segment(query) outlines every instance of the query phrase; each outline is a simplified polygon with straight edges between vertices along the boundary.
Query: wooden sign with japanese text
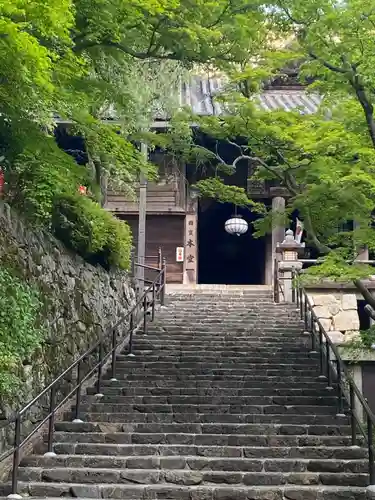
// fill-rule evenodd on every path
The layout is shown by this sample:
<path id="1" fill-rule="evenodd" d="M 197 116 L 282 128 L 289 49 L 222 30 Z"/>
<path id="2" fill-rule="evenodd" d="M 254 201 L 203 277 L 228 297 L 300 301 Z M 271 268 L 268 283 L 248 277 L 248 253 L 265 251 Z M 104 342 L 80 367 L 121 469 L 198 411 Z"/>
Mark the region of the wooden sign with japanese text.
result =
<path id="1" fill-rule="evenodd" d="M 195 284 L 197 281 L 197 218 L 196 214 L 187 214 L 185 221 L 185 253 L 184 276 L 184 283 L 189 284 Z"/>
<path id="2" fill-rule="evenodd" d="M 176 250 L 176 262 L 183 262 L 184 260 L 184 247 L 177 247 Z"/>

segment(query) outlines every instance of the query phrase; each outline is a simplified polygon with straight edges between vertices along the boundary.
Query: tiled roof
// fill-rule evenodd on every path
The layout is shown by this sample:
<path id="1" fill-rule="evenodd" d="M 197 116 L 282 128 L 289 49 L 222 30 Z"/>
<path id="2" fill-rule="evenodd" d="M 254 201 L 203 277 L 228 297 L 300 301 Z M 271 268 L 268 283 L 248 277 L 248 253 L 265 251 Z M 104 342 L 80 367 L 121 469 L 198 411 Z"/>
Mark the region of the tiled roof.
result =
<path id="1" fill-rule="evenodd" d="M 200 76 L 192 78 L 188 84 L 183 83 L 181 93 L 181 105 L 189 107 L 198 115 L 224 114 L 225 112 L 221 104 L 214 100 L 213 98 L 223 87 L 225 83 L 222 79 L 216 78 L 204 78 Z M 286 89 L 270 90 L 265 90 L 257 97 L 262 108 L 268 111 L 274 111 L 278 109 L 289 111 L 293 109 L 300 108 L 302 112 L 309 113 L 317 112 L 321 99 L 317 94 L 306 93 L 302 88 L 294 90 L 287 88 Z"/>
<path id="2" fill-rule="evenodd" d="M 218 115 L 225 114 L 225 110 L 222 104 L 213 98 L 217 94 L 224 88 L 226 83 L 224 78 L 195 76 L 191 78 L 189 82 L 182 83 L 180 94 L 180 103 L 181 107 L 189 107 L 196 115 Z M 299 108 L 302 113 L 310 114 L 316 112 L 321 102 L 321 97 L 317 94 L 308 93 L 301 88 L 297 89 L 291 89 L 286 87 L 285 89 L 276 89 L 264 90 L 259 96 L 255 96 L 262 108 L 267 111 L 283 110 L 288 111 Z M 116 120 L 115 111 L 110 108 L 102 115 L 102 120 Z M 168 120 L 168 116 L 159 110 L 155 114 L 155 120 Z M 62 121 L 56 116 L 57 122 Z"/>

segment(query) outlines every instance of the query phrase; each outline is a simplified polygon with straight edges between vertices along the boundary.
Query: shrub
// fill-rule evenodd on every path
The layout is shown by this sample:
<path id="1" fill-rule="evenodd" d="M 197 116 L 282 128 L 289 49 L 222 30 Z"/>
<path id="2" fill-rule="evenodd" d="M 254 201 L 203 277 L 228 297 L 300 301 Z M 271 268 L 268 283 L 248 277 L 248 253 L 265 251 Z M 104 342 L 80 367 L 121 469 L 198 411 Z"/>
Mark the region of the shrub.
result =
<path id="1" fill-rule="evenodd" d="M 0 396 L 6 396 L 13 395 L 21 389 L 22 382 L 20 369 L 24 361 L 28 359 L 38 347 L 42 345 L 44 333 L 38 326 L 38 318 L 41 306 L 38 292 L 24 281 L 14 275 L 11 271 L 0 267 L 0 302 L 1 306 L 0 313 Z"/>
<path id="2" fill-rule="evenodd" d="M 52 137 L 44 137 L 43 141 L 39 138 L 38 147 L 26 149 L 17 156 L 13 168 L 9 174 L 7 179 L 9 187 L 8 197 L 10 202 L 21 210 L 30 220 L 49 227 L 51 218 L 54 198 L 62 193 L 68 192 L 75 193 L 80 184 L 88 185 L 89 178 L 87 169 L 77 164 L 73 158 L 60 149 Z"/>
<path id="3" fill-rule="evenodd" d="M 123 269 L 129 270 L 132 240 L 130 228 L 126 223 L 116 218 L 104 209 L 96 202 L 86 196 L 62 194 L 56 197 L 53 204 L 52 227 L 54 234 L 69 248 L 75 251 L 91 264 L 99 264 L 108 269 L 113 266 Z"/>

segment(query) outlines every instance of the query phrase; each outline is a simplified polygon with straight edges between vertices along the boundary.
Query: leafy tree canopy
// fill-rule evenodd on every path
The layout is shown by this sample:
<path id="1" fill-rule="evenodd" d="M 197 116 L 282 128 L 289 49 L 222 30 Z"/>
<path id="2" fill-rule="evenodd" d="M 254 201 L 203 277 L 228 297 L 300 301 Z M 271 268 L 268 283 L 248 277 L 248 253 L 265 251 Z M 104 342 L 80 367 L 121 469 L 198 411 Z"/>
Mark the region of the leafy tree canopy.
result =
<path id="1" fill-rule="evenodd" d="M 227 70 L 228 84 L 217 98 L 226 110 L 226 115 L 203 118 L 195 117 L 204 131 L 218 140 L 237 145 L 238 154 L 231 165 L 227 165 L 218 154 L 206 151 L 206 158 L 217 165 L 217 177 L 213 190 L 213 180 L 205 180 L 198 182 L 202 195 L 228 201 L 228 187 L 220 182 L 221 169 L 226 172 L 244 162 L 255 169 L 255 178 L 275 181 L 285 188 L 287 195 L 287 207 L 285 212 L 272 220 L 269 212 L 258 206 L 261 217 L 256 223 L 259 236 L 282 218 L 287 221 L 296 209 L 304 220 L 308 241 L 323 254 L 334 252 L 331 263 L 340 261 L 340 274 L 348 270 L 347 278 L 358 275 L 357 270 L 349 269 L 345 262 L 353 260 L 363 245 L 375 249 L 375 235 L 372 227 L 375 202 L 375 127 L 374 114 L 375 84 L 373 43 L 374 37 L 375 15 L 372 2 L 365 0 L 351 0 L 344 2 L 320 0 L 305 2 L 298 0 L 281 0 L 267 5 L 268 26 L 272 26 L 274 39 L 283 39 L 284 43 L 278 47 L 262 46 L 256 56 L 241 65 L 231 65 Z M 258 96 L 273 80 L 285 78 L 291 66 L 298 74 L 299 82 L 306 87 L 306 91 L 320 94 L 322 101 L 318 114 L 305 114 L 303 110 L 264 112 L 259 105 Z M 234 189 L 232 195 L 236 203 L 254 205 L 254 200 L 242 196 L 241 201 Z M 354 221 L 354 229 L 347 230 L 347 221 Z"/>
<path id="2" fill-rule="evenodd" d="M 180 80 L 185 67 L 195 63 L 213 63 L 217 66 L 233 60 L 243 60 L 253 44 L 258 44 L 265 33 L 261 12 L 257 2 L 218 0 L 205 1 L 165 0 L 138 0 L 131 2 L 120 0 L 37 0 L 30 2 L 23 0 L 4 0 L 0 7 L 0 107 L 1 153 L 8 169 L 23 146 L 20 136 L 27 142 L 26 147 L 31 148 L 26 133 L 18 133 L 22 127 L 25 131 L 36 124 L 40 131 L 40 138 L 32 144 L 35 149 L 42 148 L 43 137 L 51 133 L 56 115 L 74 124 L 74 129 L 84 136 L 97 182 L 104 172 L 109 174 L 113 182 L 121 187 L 134 181 L 139 170 L 151 168 L 129 141 L 131 134 L 146 129 L 153 117 L 156 102 L 164 113 L 173 114 L 178 98 Z M 101 118 L 115 115 L 119 126 L 103 128 Z M 13 142 L 18 142 L 16 149 L 12 149 Z"/>

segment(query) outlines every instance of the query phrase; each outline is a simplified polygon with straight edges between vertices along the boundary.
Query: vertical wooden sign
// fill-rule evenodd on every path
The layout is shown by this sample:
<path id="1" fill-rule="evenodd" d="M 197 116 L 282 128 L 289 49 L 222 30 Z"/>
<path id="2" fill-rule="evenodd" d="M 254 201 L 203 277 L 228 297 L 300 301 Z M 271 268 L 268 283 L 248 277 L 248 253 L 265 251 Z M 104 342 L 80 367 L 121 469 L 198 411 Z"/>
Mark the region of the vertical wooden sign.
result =
<path id="1" fill-rule="evenodd" d="M 197 214 L 187 214 L 185 220 L 185 248 L 184 271 L 184 284 L 196 284 L 197 280 Z"/>

